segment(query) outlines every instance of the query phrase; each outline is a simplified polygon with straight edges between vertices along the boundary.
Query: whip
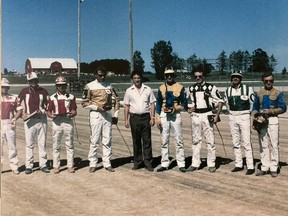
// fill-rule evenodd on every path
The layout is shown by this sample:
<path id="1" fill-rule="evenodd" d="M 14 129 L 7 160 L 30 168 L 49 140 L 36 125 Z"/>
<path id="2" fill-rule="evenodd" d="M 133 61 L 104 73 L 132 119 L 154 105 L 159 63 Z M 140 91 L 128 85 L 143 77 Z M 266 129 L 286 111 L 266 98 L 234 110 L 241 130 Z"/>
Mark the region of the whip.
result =
<path id="1" fill-rule="evenodd" d="M 123 135 L 122 134 L 122 133 L 119 128 L 117 124 L 115 124 L 117 129 L 123 140 L 129 151 L 130 157 L 132 156 L 131 151 Z"/>
<path id="2" fill-rule="evenodd" d="M 76 134 L 77 141 L 79 144 L 80 146 L 81 144 L 80 140 L 79 142 L 78 128 L 77 127 L 75 118 L 73 118 L 74 125 Z"/>

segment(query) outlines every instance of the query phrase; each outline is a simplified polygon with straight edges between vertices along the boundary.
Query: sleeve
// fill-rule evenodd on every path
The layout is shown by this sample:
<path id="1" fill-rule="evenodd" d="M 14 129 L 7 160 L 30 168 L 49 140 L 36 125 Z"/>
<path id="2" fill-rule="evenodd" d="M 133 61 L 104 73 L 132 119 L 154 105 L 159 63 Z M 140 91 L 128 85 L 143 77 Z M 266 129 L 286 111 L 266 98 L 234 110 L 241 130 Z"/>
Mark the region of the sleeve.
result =
<path id="1" fill-rule="evenodd" d="M 55 111 L 55 108 L 53 100 L 51 100 L 51 97 L 48 102 L 47 110 L 48 112 L 52 112 Z"/>
<path id="2" fill-rule="evenodd" d="M 74 95 L 73 98 L 71 101 L 71 102 L 70 106 L 69 111 L 73 110 L 77 110 L 77 108 L 76 99 Z"/>
<path id="3" fill-rule="evenodd" d="M 88 85 L 86 84 L 83 91 L 82 95 L 82 99 L 81 103 L 83 108 L 87 107 L 89 105 L 90 101 L 90 91 Z"/>
<path id="4" fill-rule="evenodd" d="M 120 100 L 118 95 L 113 87 L 111 87 L 112 94 L 112 98 L 113 96 L 115 100 L 114 111 L 114 117 L 118 118 L 120 107 Z"/>
<path id="5" fill-rule="evenodd" d="M 156 101 L 156 112 L 159 116 L 160 115 L 163 101 L 162 94 L 160 90 L 161 89 L 158 89 Z"/>
<path id="6" fill-rule="evenodd" d="M 254 99 L 253 106 L 252 107 L 252 111 L 251 115 L 253 116 L 257 113 L 259 112 L 260 106 L 259 96 L 258 96 L 256 92 Z"/>
<path id="7" fill-rule="evenodd" d="M 126 89 L 124 97 L 124 101 L 123 101 L 125 105 L 129 105 L 130 103 L 128 95 L 128 89 Z"/>
<path id="8" fill-rule="evenodd" d="M 255 96 L 254 92 L 252 87 L 249 87 L 248 89 L 248 93 L 250 105 L 250 110 L 251 112 L 253 108 L 253 104 Z"/>
<path id="9" fill-rule="evenodd" d="M 178 101 L 180 101 L 179 105 L 176 105 L 175 109 L 178 111 L 182 111 L 183 109 L 187 110 L 188 109 L 188 105 L 187 100 L 185 89 L 186 88 L 182 87 L 179 98 L 180 100 Z"/>
<path id="10" fill-rule="evenodd" d="M 227 93 L 229 88 L 228 88 L 224 91 L 224 95 L 223 99 L 226 107 L 229 112 L 230 109 L 229 102 L 228 101 L 228 97 Z"/>
<path id="11" fill-rule="evenodd" d="M 150 89 L 150 104 L 155 103 L 156 102 L 156 98 L 154 94 L 152 89 Z"/>
<path id="12" fill-rule="evenodd" d="M 278 96 L 277 95 L 278 108 L 275 109 L 281 108 L 279 109 L 282 109 L 278 111 L 277 109 L 276 112 L 280 114 L 286 112 L 287 110 L 287 106 L 284 99 L 284 95 L 283 92 L 280 92 Z"/>

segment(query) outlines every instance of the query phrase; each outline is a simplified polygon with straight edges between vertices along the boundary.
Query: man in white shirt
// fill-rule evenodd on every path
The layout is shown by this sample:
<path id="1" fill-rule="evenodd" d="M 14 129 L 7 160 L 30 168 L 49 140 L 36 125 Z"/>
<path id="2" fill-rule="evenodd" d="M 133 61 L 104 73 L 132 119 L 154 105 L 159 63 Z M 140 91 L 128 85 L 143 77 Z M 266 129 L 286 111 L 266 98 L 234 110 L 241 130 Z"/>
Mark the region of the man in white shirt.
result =
<path id="1" fill-rule="evenodd" d="M 152 153 L 151 130 L 155 123 L 155 103 L 156 99 L 151 88 L 143 84 L 142 83 L 142 72 L 135 70 L 131 74 L 131 78 L 134 84 L 126 90 L 124 98 L 124 102 L 125 106 L 124 111 L 125 123 L 125 127 L 127 128 L 131 127 L 132 138 L 133 140 L 133 145 L 134 165 L 132 169 L 136 170 L 142 167 L 143 163 L 148 171 L 153 171 L 152 162 L 153 158 Z"/>
<path id="2" fill-rule="evenodd" d="M 239 72 L 235 72 L 231 74 L 231 86 L 226 89 L 225 94 L 225 100 L 227 108 L 229 112 L 229 125 L 232 138 L 235 160 L 235 168 L 230 172 L 238 172 L 243 170 L 243 164 L 241 146 L 241 140 L 245 151 L 247 170 L 245 175 L 252 175 L 255 171 L 253 161 L 253 155 L 251 142 L 250 117 L 250 112 L 251 112 L 254 99 L 254 93 L 251 87 L 241 83 L 242 81 L 242 74 Z"/>

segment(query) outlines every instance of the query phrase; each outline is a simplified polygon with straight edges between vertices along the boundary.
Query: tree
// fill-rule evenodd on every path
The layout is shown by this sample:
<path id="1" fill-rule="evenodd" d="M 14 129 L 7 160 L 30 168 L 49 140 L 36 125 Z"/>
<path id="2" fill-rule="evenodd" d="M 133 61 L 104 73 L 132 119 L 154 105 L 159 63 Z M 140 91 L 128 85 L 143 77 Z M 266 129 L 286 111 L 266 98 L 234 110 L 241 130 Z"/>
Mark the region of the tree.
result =
<path id="1" fill-rule="evenodd" d="M 283 76 L 284 78 L 287 73 L 287 71 L 286 67 L 284 67 L 281 73 Z"/>
<path id="2" fill-rule="evenodd" d="M 236 51 L 238 52 L 233 51 L 230 55 L 229 58 L 230 66 L 230 70 L 235 71 L 239 71 L 243 69 L 244 56 L 244 52 L 240 50 Z"/>
<path id="3" fill-rule="evenodd" d="M 216 67 L 217 67 L 219 72 L 222 74 L 226 73 L 224 72 L 227 68 L 227 57 L 224 50 L 220 53 L 220 54 L 216 60 Z"/>
<path id="4" fill-rule="evenodd" d="M 195 53 L 192 55 L 186 60 L 187 68 L 188 71 L 193 72 L 194 68 L 195 68 L 202 64 L 201 58 L 200 60 Z"/>
<path id="5" fill-rule="evenodd" d="M 185 66 L 185 61 L 184 59 L 179 57 L 177 53 L 172 53 L 173 60 L 171 64 L 170 65 L 175 71 L 179 70 L 183 70 Z"/>
<path id="6" fill-rule="evenodd" d="M 145 62 L 141 56 L 141 52 L 136 50 L 134 53 L 133 58 L 134 65 L 134 69 L 137 70 L 141 71 L 142 73 L 144 72 Z"/>
<path id="7" fill-rule="evenodd" d="M 250 53 L 246 50 L 245 52 L 244 50 L 243 57 L 243 69 L 244 73 L 247 73 L 249 68 L 251 67 L 251 57 Z"/>
<path id="8" fill-rule="evenodd" d="M 260 48 L 259 48 L 253 52 L 252 57 L 252 72 L 267 72 L 271 71 L 271 69 L 269 65 L 269 58 L 267 54 L 267 53 Z"/>
<path id="9" fill-rule="evenodd" d="M 5 76 L 6 75 L 8 74 L 8 69 L 6 68 L 5 67 L 3 72 Z"/>
<path id="10" fill-rule="evenodd" d="M 193 73 L 197 71 L 203 71 L 204 76 L 207 76 L 214 68 L 210 63 L 209 64 L 205 58 L 203 60 L 197 59 L 199 60 L 197 65 L 194 66 L 192 70 L 192 74 Z"/>
<path id="11" fill-rule="evenodd" d="M 269 59 L 269 66 L 272 73 L 274 71 L 277 64 L 277 60 L 275 58 L 273 54 L 272 54 Z"/>
<path id="12" fill-rule="evenodd" d="M 154 46 L 151 50 L 151 55 L 152 61 L 151 68 L 152 66 L 155 70 L 157 79 L 163 79 L 164 77 L 164 73 L 165 67 L 166 67 L 173 61 L 172 50 L 173 52 L 172 46 L 170 41 L 166 42 L 166 41 L 161 40 L 156 43 L 154 43 Z"/>

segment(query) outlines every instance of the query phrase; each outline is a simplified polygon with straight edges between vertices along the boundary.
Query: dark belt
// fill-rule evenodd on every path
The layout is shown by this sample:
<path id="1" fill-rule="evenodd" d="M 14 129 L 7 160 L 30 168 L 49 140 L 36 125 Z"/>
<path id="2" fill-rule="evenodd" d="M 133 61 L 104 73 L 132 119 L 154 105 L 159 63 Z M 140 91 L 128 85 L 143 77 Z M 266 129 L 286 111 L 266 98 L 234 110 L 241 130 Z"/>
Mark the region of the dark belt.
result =
<path id="1" fill-rule="evenodd" d="M 145 117 L 151 114 L 149 113 L 138 114 L 130 113 L 130 116 L 134 117 L 132 116 L 139 117 Z"/>
<path id="2" fill-rule="evenodd" d="M 205 108 L 201 109 L 197 109 L 193 112 L 198 113 L 204 113 L 212 111 L 213 110 L 208 108 Z"/>

